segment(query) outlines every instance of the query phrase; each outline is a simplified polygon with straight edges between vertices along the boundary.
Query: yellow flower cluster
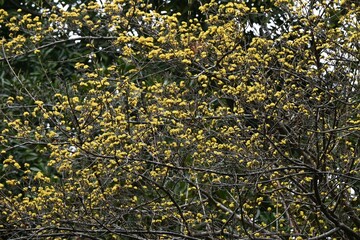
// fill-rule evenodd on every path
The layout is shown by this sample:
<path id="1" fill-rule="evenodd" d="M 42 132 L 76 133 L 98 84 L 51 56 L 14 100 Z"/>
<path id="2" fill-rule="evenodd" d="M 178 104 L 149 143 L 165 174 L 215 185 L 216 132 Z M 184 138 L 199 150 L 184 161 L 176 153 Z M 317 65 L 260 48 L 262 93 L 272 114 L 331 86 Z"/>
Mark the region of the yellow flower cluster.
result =
<path id="1" fill-rule="evenodd" d="M 0 198 L 0 224 L 34 231 L 32 237 L 43 237 L 78 231 L 93 237 L 127 234 L 130 239 L 139 231 L 142 238 L 167 238 L 159 235 L 173 231 L 172 237 L 213 238 L 281 238 L 302 239 L 326 235 L 336 221 L 354 238 L 359 231 L 356 225 L 358 208 L 356 181 L 360 172 L 358 145 L 359 117 L 357 59 L 358 21 L 354 16 L 359 7 L 343 2 L 350 9 L 340 13 L 334 28 L 330 23 L 339 3 L 316 3 L 316 12 L 304 1 L 270 1 L 272 5 L 251 5 L 237 0 L 224 3 L 209 1 L 198 8 L 204 18 L 183 20 L 180 14 L 160 14 L 144 1 L 100 1 L 96 1 L 72 6 L 68 11 L 60 10 L 38 17 L 19 12 L 15 17 L 0 9 L 0 21 L 10 32 L 8 39 L 3 39 L 4 53 L 0 54 L 22 88 L 13 96 L 7 92 L 0 110 L 4 112 L 0 137 L 1 156 L 0 169 Z M 23 82 L 26 75 L 13 64 L 23 54 L 38 62 L 46 82 L 40 88 L 49 88 L 54 94 L 46 98 Z M 83 50 L 69 59 L 45 62 L 47 49 L 69 43 L 70 47 Z M 47 71 L 45 66 L 60 63 L 72 70 L 71 74 Z M 271 20 L 276 14 L 285 14 L 278 19 L 283 24 L 274 31 Z M 54 77 L 63 76 L 61 84 L 52 83 Z M 261 24 L 258 34 L 255 28 L 259 18 Z M 289 14 L 294 21 L 281 19 Z M 75 34 L 79 38 L 74 43 L 71 39 Z"/>

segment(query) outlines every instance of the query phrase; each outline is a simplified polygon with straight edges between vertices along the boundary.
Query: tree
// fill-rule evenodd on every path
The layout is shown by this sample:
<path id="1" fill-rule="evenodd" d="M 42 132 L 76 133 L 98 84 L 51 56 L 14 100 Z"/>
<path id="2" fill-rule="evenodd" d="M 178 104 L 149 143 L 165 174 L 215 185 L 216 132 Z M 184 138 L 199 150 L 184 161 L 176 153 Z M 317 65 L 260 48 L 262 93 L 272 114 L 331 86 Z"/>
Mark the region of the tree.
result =
<path id="1" fill-rule="evenodd" d="M 356 15 L 360 7 L 354 3 L 275 1 L 263 6 L 249 7 L 250 2 L 227 1 L 223 2 L 212 1 L 198 5 L 203 18 L 185 20 L 181 14 L 171 13 L 162 14 L 145 1 L 129 1 L 115 0 L 102 3 L 93 2 L 72 4 L 67 11 L 41 8 L 41 17 L 24 12 L 0 10 L 0 22 L 9 33 L 1 40 L 2 99 L 1 108 L 2 127 L 0 138 L 1 161 L 0 168 L 0 233 L 10 239 L 44 238 L 139 239 L 316 239 L 332 238 L 358 239 L 360 234 L 359 179 L 360 112 L 358 75 L 359 55 L 359 20 Z M 266 17 L 268 13 L 279 13 L 286 27 L 273 28 L 279 22 Z M 246 30 L 253 19 L 259 19 L 261 30 L 250 33 Z"/>

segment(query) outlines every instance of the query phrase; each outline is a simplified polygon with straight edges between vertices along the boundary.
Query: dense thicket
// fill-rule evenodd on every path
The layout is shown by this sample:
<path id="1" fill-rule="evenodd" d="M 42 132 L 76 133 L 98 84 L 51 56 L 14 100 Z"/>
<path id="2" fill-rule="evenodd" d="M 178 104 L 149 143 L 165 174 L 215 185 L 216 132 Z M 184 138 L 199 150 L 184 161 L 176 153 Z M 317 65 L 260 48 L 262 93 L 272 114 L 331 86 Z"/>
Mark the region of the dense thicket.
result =
<path id="1" fill-rule="evenodd" d="M 10 239 L 46 238 L 52 239 L 277 239 L 360 239 L 360 234 L 360 159 L 359 32 L 359 6 L 356 2 L 267 0 L 259 1 L 191 1 L 183 5 L 177 1 L 114 1 L 9 1 L 1 2 L 0 99 L 0 235 Z"/>

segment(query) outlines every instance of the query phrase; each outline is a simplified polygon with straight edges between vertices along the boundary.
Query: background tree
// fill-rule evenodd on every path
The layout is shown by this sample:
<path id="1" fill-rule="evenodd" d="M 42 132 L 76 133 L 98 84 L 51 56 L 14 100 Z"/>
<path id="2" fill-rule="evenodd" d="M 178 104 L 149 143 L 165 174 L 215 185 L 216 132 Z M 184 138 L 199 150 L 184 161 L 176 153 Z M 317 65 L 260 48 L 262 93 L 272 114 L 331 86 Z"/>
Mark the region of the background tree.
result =
<path id="1" fill-rule="evenodd" d="M 200 2 L 195 15 L 187 18 L 175 11 L 161 14 L 163 7 L 160 3 L 149 6 L 147 1 L 115 1 L 68 4 L 66 12 L 50 1 L 31 9 L 42 14 L 30 14 L 25 10 L 0 10 L 1 30 L 7 32 L 1 41 L 2 99 L 1 106 L 0 233 L 11 239 L 41 238 L 138 239 L 314 239 L 330 238 L 359 239 L 359 133 L 360 115 L 358 73 L 359 57 L 358 5 L 350 2 L 336 3 L 289 1 L 264 1 L 262 5 L 249 2 Z M 175 2 L 166 2 L 171 10 L 176 9 Z"/>

